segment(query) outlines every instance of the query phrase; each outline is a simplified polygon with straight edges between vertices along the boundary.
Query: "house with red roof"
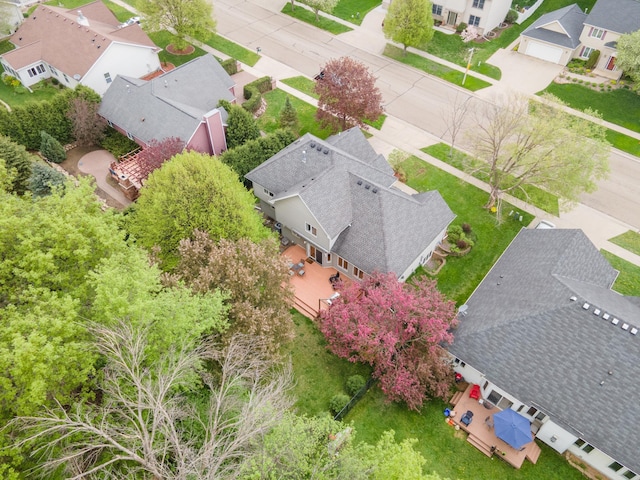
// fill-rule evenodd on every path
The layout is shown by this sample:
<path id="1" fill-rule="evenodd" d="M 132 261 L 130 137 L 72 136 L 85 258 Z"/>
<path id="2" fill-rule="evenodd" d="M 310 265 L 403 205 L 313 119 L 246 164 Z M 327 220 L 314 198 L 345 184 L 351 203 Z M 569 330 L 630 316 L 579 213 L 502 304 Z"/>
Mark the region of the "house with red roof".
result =
<path id="1" fill-rule="evenodd" d="M 99 0 L 75 9 L 67 9 L 40 4 L 8 40 L 17 48 L 0 56 L 0 63 L 5 71 L 19 79 L 25 87 L 29 87 L 44 79 L 54 78 L 67 87 L 74 88 L 78 85 L 90 87 L 102 96 L 118 74 L 139 78 L 160 69 L 159 49 L 137 23 L 123 27 L 111 11 Z"/>

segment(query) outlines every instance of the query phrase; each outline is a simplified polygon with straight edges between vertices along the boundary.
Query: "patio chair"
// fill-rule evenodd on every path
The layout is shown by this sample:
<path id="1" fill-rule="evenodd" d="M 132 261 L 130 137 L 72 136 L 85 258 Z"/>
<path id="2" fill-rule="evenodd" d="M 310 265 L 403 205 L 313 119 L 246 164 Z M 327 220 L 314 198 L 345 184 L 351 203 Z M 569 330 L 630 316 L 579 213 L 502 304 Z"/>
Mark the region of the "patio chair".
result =
<path id="1" fill-rule="evenodd" d="M 470 398 L 478 400 L 480 399 L 480 385 L 476 384 L 474 384 L 470 391 L 469 396 Z"/>
<path id="2" fill-rule="evenodd" d="M 473 412 L 469 410 L 461 417 L 461 423 L 462 423 L 467 426 L 469 426 L 472 422 Z"/>

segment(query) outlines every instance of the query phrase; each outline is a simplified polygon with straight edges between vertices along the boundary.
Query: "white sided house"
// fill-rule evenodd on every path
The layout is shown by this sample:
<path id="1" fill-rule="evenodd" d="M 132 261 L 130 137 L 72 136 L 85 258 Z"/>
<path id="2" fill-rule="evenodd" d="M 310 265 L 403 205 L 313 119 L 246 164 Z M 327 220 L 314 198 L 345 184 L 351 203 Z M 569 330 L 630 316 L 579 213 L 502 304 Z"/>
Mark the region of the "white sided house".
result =
<path id="1" fill-rule="evenodd" d="M 560 453 L 573 457 L 574 463 L 588 465 L 611 480 L 640 480 L 640 431 L 635 424 L 640 415 L 639 388 L 637 379 L 640 375 L 640 297 L 623 296 L 610 289 L 618 274 L 580 230 L 542 229 L 523 229 L 470 297 L 465 307 L 461 307 L 460 323 L 449 351 L 454 360 L 454 367 L 467 381 L 480 385 L 483 400 L 501 409 L 512 409 L 529 419 L 536 437 Z"/>
<path id="2" fill-rule="evenodd" d="M 0 56 L 0 61 L 5 71 L 19 79 L 26 88 L 44 79 L 54 78 L 67 87 L 74 88 L 78 85 L 84 85 L 103 95 L 115 77 L 121 75 L 139 78 L 160 69 L 159 49 L 143 31 L 138 24 L 123 27 L 110 10 L 100 0 L 71 10 L 40 4 L 8 40 L 17 48 Z"/>
<path id="3" fill-rule="evenodd" d="M 455 216 L 437 191 L 433 191 L 412 195 L 397 188 L 393 170 L 382 155 L 377 154 L 357 127 L 324 140 L 307 133 L 245 176 L 253 183 L 254 194 L 259 198 L 263 213 L 279 223 L 283 237 L 303 247 L 307 255 L 324 267 L 332 267 L 352 278 L 361 279 L 375 271 L 395 273 L 400 281 L 404 281 L 420 265 L 427 261 L 446 233 L 447 228 Z"/>
<path id="4" fill-rule="evenodd" d="M 441 21 L 443 26 L 448 26 L 455 27 L 461 23 L 465 23 L 470 26 L 474 26 L 480 34 L 484 34 L 498 27 L 504 20 L 511 6 L 511 1 L 507 0 L 433 0 L 432 5 L 432 11 L 434 19 Z"/>

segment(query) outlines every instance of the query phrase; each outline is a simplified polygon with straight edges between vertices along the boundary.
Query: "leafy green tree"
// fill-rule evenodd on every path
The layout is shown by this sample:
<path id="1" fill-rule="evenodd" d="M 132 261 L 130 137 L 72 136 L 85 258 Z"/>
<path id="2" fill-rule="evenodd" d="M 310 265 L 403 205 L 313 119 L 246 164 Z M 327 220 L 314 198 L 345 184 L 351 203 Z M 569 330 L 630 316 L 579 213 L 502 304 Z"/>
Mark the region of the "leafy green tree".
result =
<path id="1" fill-rule="evenodd" d="M 9 172 L 6 167 L 6 163 L 4 159 L 0 158 L 0 193 L 4 193 L 8 192 L 11 186 L 13 177 Z"/>
<path id="2" fill-rule="evenodd" d="M 143 0 L 137 4 L 138 9 L 144 14 L 144 25 L 152 31 L 159 31 L 165 29 L 175 32 L 177 39 L 174 46 L 179 50 L 183 50 L 188 44 L 185 37 L 205 37 L 215 31 L 216 24 L 213 18 L 213 8 L 212 3 L 202 0 Z"/>
<path id="3" fill-rule="evenodd" d="M 172 269 L 178 261 L 177 253 L 180 240 L 191 237 L 195 229 L 207 231 L 213 239 L 226 238 L 232 240 L 247 238 L 257 242 L 271 235 L 262 223 L 262 219 L 253 208 L 254 200 L 252 195 L 246 191 L 233 171 L 216 158 L 195 152 L 187 152 L 175 156 L 149 176 L 135 207 L 127 219 L 128 228 L 142 246 L 149 248 L 159 246 L 164 269 Z"/>
<path id="4" fill-rule="evenodd" d="M 284 343 L 292 339 L 293 328 L 290 310 L 293 304 L 294 293 L 289 283 L 289 270 L 285 260 L 280 256 L 278 245 L 275 240 L 270 238 L 259 243 L 243 238 L 234 241 L 223 239 L 216 242 L 205 232 L 197 231 L 193 233 L 193 240 L 187 239 L 182 241 L 179 248 L 180 262 L 176 270 L 177 278 L 184 281 L 196 291 L 202 293 L 219 290 L 228 292 L 230 329 L 228 335 L 241 332 L 262 337 L 272 353 L 277 352 Z"/>
<path id="5" fill-rule="evenodd" d="M 597 187 L 596 181 L 607 176 L 609 145 L 605 137 L 606 129 L 602 125 L 568 113 L 561 108 L 565 105 L 553 95 L 545 95 L 542 102 L 531 102 L 527 97 L 516 95 L 505 95 L 495 103 L 481 102 L 470 115 L 472 124 L 467 135 L 475 157 L 483 161 L 475 170 L 486 173 L 490 187 L 490 194 L 485 208 L 492 208 L 503 193 L 508 193 L 528 185 L 534 185 L 544 189 L 569 203 L 577 201 L 582 192 L 593 192 Z M 586 113 L 599 118 L 599 113 L 587 109 Z"/>
<path id="6" fill-rule="evenodd" d="M 250 140 L 256 139 L 260 137 L 260 131 L 256 121 L 251 113 L 240 106 L 235 104 L 229 104 L 228 113 L 226 137 L 227 145 L 227 149 L 233 149 L 244 144 Z"/>
<path id="7" fill-rule="evenodd" d="M 390 5 L 386 16 L 384 22 L 383 30 L 385 37 L 403 45 L 405 56 L 408 46 L 415 47 L 421 46 L 429 42 L 432 38 L 434 34 L 432 10 L 432 3 L 428 0 L 394 0 Z"/>
<path id="8" fill-rule="evenodd" d="M 280 123 L 280 127 L 285 129 L 289 129 L 294 132 L 297 137 L 299 130 L 299 121 L 296 109 L 295 109 L 291 103 L 288 95 L 286 98 L 284 107 L 280 115 L 279 121 Z"/>
<path id="9" fill-rule="evenodd" d="M 617 40 L 617 55 L 616 64 L 618 68 L 624 71 L 624 73 L 633 79 L 635 83 L 634 87 L 636 90 L 640 89 L 640 30 L 623 35 Z"/>
<path id="10" fill-rule="evenodd" d="M 66 153 L 63 146 L 53 137 L 46 132 L 42 130 L 40 133 L 42 141 L 40 147 L 40 151 L 43 156 L 48 160 L 55 163 L 60 163 L 66 159 Z"/>
<path id="11" fill-rule="evenodd" d="M 4 167 L 6 171 L 6 175 L 5 182 L 8 182 L 6 191 L 20 195 L 24 194 L 27 190 L 29 186 L 29 181 L 32 171 L 33 156 L 27 152 L 23 146 L 18 144 L 8 137 L 4 136 L 0 136 L 0 159 L 4 160 Z"/>
<path id="12" fill-rule="evenodd" d="M 52 189 L 63 186 L 66 180 L 66 178 L 64 174 L 45 164 L 38 162 L 34 162 L 32 166 L 32 173 L 30 179 L 30 184 L 29 189 L 35 197 L 44 196 L 51 194 Z"/>
<path id="13" fill-rule="evenodd" d="M 308 6 L 314 11 L 317 23 L 319 20 L 319 11 L 321 10 L 327 13 L 331 13 L 338 3 L 339 0 L 298 0 L 299 2 Z M 293 6 L 293 0 L 292 2 L 292 8 Z"/>
<path id="14" fill-rule="evenodd" d="M 250 140 L 243 145 L 230 150 L 225 151 L 220 157 L 221 161 L 231 167 L 242 179 L 249 172 L 267 160 L 294 141 L 296 137 L 291 130 L 285 130 L 281 129 L 264 137 L 261 137 L 254 140 Z"/>

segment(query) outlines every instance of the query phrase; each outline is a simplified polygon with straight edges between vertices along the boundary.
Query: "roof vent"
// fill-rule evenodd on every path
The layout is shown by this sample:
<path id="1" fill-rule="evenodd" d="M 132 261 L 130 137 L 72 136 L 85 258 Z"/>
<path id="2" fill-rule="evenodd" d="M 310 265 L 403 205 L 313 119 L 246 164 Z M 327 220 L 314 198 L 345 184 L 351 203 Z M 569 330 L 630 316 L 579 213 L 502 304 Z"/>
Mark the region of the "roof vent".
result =
<path id="1" fill-rule="evenodd" d="M 322 151 L 322 145 L 318 144 L 317 147 L 317 151 Z"/>
<path id="2" fill-rule="evenodd" d="M 378 192 L 378 189 L 377 188 L 373 188 L 372 191 L 374 194 Z"/>
<path id="3" fill-rule="evenodd" d="M 599 316 L 601 312 L 601 310 L 597 308 L 595 309 L 594 309 L 593 313 L 595 314 L 593 315 L 597 315 Z"/>
<path id="4" fill-rule="evenodd" d="M 329 151 L 326 147 L 323 151 L 323 152 L 326 156 L 329 152 Z"/>
<path id="5" fill-rule="evenodd" d="M 630 325 L 626 323 L 623 323 L 622 327 L 621 328 L 626 331 L 627 330 L 629 330 Z"/>
<path id="6" fill-rule="evenodd" d="M 608 320 L 609 320 L 610 316 L 608 313 L 604 313 L 602 317 L 603 319 Z"/>
<path id="7" fill-rule="evenodd" d="M 369 190 L 371 187 L 371 185 L 367 184 L 365 185 L 365 189 Z"/>
<path id="8" fill-rule="evenodd" d="M 586 310 L 588 310 L 590 307 L 591 306 L 587 303 L 584 303 L 582 308 Z"/>
<path id="9" fill-rule="evenodd" d="M 310 146 L 311 148 L 315 148 L 316 144 L 314 141 L 311 141 Z"/>
<path id="10" fill-rule="evenodd" d="M 571 298 L 570 296 L 570 301 L 574 302 L 577 301 L 577 297 L 576 296 L 572 296 Z"/>
<path id="11" fill-rule="evenodd" d="M 358 180 L 357 183 L 357 185 L 362 185 L 363 181 L 362 180 Z"/>
<path id="12" fill-rule="evenodd" d="M 614 317 L 612 321 L 610 322 L 614 325 L 618 325 L 619 321 L 618 319 Z"/>
<path id="13" fill-rule="evenodd" d="M 632 329 L 631 327 L 630 333 L 633 335 L 637 335 L 638 331 L 638 329 L 634 327 Z"/>

